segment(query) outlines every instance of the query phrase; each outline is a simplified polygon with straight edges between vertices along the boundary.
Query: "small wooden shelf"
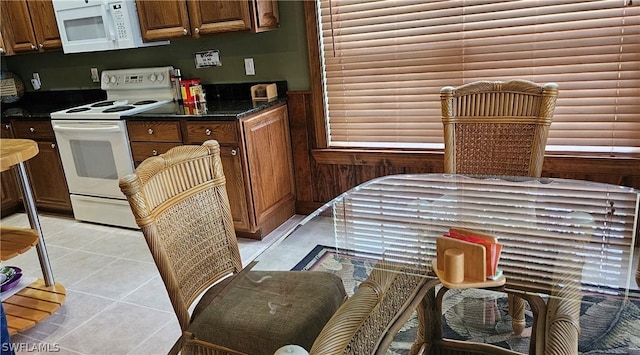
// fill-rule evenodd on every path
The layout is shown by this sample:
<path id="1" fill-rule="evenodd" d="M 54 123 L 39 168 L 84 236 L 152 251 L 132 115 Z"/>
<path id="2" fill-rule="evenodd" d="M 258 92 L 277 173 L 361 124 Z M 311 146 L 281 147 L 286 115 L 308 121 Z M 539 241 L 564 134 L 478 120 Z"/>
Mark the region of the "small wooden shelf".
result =
<path id="1" fill-rule="evenodd" d="M 32 229 L 9 227 L 0 227 L 0 261 L 5 261 L 10 259 L 29 250 L 29 249 L 37 244 L 38 240 L 38 234 L 36 230 Z"/>
<path id="2" fill-rule="evenodd" d="M 43 279 L 38 279 L 22 290 L 5 300 L 2 304 L 5 310 L 10 336 L 35 326 L 39 322 L 50 316 L 62 306 L 66 298 L 66 290 L 62 285 L 56 282 L 53 286 L 46 286 Z"/>

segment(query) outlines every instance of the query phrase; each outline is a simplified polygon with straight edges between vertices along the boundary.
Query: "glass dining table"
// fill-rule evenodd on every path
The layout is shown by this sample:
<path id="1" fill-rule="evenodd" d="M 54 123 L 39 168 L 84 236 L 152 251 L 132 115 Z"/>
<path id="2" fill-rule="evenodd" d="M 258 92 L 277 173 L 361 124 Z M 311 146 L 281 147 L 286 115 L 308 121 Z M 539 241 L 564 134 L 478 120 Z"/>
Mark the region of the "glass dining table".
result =
<path id="1" fill-rule="evenodd" d="M 640 190 L 603 183 L 553 178 L 504 177 L 439 174 L 385 175 L 364 183 L 342 194 L 304 218 L 258 257 L 254 269 L 327 271 L 341 275 L 350 298 L 323 329 L 310 354 L 339 353 L 384 354 L 391 348 L 398 353 L 398 333 L 410 328 L 410 318 L 416 323 L 415 332 L 405 353 L 445 354 L 478 353 L 517 353 L 521 351 L 533 354 L 568 354 L 590 351 L 606 346 L 628 353 L 640 350 L 640 287 L 640 270 L 634 261 L 638 222 Z M 455 228 L 494 236 L 502 247 L 497 267 L 505 277 L 504 283 L 471 288 L 443 282 L 436 276 L 432 261 L 438 259 L 437 240 Z M 495 333 L 484 337 L 474 333 L 473 323 Z M 618 340 L 606 339 L 614 331 Z M 506 301 L 501 313 L 495 309 Z M 526 345 L 513 346 L 526 338 Z"/>

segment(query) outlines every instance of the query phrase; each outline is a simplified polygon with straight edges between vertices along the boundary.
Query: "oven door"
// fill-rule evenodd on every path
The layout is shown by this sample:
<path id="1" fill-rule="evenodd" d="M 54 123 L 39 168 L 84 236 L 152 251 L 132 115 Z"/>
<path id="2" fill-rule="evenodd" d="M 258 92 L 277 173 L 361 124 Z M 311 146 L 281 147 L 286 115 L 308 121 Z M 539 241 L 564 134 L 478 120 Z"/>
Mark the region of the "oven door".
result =
<path id="1" fill-rule="evenodd" d="M 103 121 L 99 120 L 51 120 L 70 193 L 82 195 L 125 199 L 118 185 L 119 177 L 134 172 L 133 162 L 129 145 L 125 122 L 120 120 Z"/>

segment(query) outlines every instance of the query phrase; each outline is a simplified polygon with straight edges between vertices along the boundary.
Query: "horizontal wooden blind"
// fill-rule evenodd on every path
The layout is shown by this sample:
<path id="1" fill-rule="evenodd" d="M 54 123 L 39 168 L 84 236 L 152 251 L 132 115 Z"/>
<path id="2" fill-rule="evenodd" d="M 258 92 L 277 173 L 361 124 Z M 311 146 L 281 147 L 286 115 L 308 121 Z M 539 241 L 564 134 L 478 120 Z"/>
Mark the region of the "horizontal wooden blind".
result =
<path id="1" fill-rule="evenodd" d="M 439 91 L 444 86 L 456 86 L 478 80 L 505 80 L 519 78 L 541 83 L 557 82 L 560 93 L 547 145 L 548 150 L 640 153 L 640 1 L 620 0 L 573 1 L 555 0 L 490 1 L 474 0 L 425 1 L 421 0 L 319 0 L 319 21 L 323 59 L 330 146 L 443 148 Z"/>
<path id="2" fill-rule="evenodd" d="M 634 190 L 611 185 L 571 180 L 526 179 L 509 180 L 448 175 L 427 174 L 423 175 L 397 175 L 374 179 L 332 201 L 336 246 L 353 256 L 388 261 L 430 269 L 432 259 L 436 258 L 436 239 L 453 227 L 472 230 L 496 236 L 503 247 L 499 265 L 513 287 L 548 292 L 561 280 L 579 282 L 584 291 L 625 295 L 634 274 L 632 267 L 635 233 L 640 195 Z"/>

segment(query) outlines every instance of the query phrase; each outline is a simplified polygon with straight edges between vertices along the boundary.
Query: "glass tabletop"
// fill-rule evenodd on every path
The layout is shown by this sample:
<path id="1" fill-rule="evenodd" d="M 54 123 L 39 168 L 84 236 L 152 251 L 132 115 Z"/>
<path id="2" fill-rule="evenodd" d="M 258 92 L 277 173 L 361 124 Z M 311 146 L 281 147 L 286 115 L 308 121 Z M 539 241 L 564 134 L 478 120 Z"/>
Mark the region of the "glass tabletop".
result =
<path id="1" fill-rule="evenodd" d="M 503 270 L 509 286 L 523 291 L 548 292 L 558 280 L 556 274 L 579 281 L 584 291 L 624 296 L 638 288 L 633 267 L 635 236 L 638 220 L 639 191 L 615 185 L 564 179 L 509 177 L 486 177 L 440 174 L 389 175 L 369 181 L 339 196 L 300 221 L 295 229 L 258 257 L 260 267 L 292 268 L 318 244 L 334 248 L 338 254 L 372 260 L 382 260 L 410 265 L 430 271 L 436 252 L 436 238 L 448 232 L 450 228 L 461 228 L 493 235 L 503 247 L 497 267 Z"/>
<path id="2" fill-rule="evenodd" d="M 300 221 L 293 229 L 260 255 L 254 269 L 286 269 L 331 271 L 362 266 L 359 270 L 341 274 L 348 293 L 354 293 L 361 281 L 367 278 L 376 263 L 383 262 L 404 266 L 403 271 L 434 280 L 433 260 L 437 258 L 437 240 L 455 227 L 494 236 L 502 247 L 497 267 L 507 279 L 503 290 L 522 295 L 535 294 L 546 298 L 576 297 L 574 292 L 570 296 L 561 290 L 572 288 L 579 292 L 583 303 L 592 295 L 622 300 L 619 306 L 631 299 L 638 301 L 640 297 L 638 282 L 640 272 L 634 264 L 635 239 L 638 228 L 639 190 L 608 184 L 566 179 L 544 178 L 475 176 L 443 174 L 388 175 L 369 181 L 337 197 Z"/>

